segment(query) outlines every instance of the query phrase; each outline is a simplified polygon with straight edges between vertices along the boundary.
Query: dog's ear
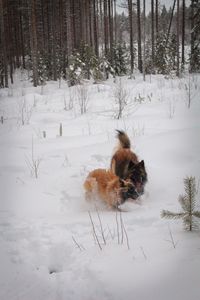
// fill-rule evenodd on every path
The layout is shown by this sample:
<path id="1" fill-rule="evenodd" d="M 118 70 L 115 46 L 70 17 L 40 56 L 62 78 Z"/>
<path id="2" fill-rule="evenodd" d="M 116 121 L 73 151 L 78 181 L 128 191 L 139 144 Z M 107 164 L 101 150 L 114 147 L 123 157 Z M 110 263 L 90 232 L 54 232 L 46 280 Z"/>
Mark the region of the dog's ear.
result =
<path id="1" fill-rule="evenodd" d="M 133 170 L 136 164 L 132 161 L 130 161 L 128 165 L 128 170 Z"/>
<path id="2" fill-rule="evenodd" d="M 145 168 L 144 160 L 143 160 L 139 163 L 140 167 Z"/>

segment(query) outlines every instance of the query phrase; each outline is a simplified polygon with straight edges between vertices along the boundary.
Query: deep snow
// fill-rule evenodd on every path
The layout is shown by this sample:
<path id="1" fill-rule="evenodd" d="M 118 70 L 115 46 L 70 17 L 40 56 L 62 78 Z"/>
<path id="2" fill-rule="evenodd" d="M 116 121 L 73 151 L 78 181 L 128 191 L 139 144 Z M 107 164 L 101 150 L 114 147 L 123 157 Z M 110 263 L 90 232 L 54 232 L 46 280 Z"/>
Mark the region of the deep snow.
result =
<path id="1" fill-rule="evenodd" d="M 0 300 L 7 300 L 67 300 L 91 300 L 110 299 L 160 300 L 171 299 L 182 300 L 186 299 L 195 300 L 199 299 L 200 253 L 200 232 L 184 232 L 181 221 L 167 221 L 160 218 L 161 209 L 180 210 L 178 196 L 184 192 L 183 179 L 187 176 L 195 176 L 197 184 L 200 178 L 200 76 L 194 75 L 189 79 L 188 75 L 180 79 L 167 79 L 160 75 L 148 77 L 144 83 L 141 76 L 136 74 L 135 79 L 122 78 L 123 87 L 128 91 L 129 103 L 121 120 L 115 120 L 116 105 L 113 96 L 115 84 L 112 80 L 99 84 L 86 83 L 89 99 L 86 114 L 80 115 L 80 106 L 77 99 L 77 87 L 69 88 L 63 81 L 60 88 L 57 82 L 51 82 L 42 88 L 33 88 L 25 75 L 17 72 L 13 87 L 0 90 L 0 116 L 4 116 L 0 128 Z M 127 235 L 122 236 L 119 228 L 119 238 L 116 225 L 120 225 L 120 214 L 106 207 L 99 201 L 92 203 L 86 203 L 82 185 L 89 171 L 99 167 L 109 168 L 111 155 L 116 144 L 115 132 L 116 128 L 125 130 L 131 139 L 132 147 L 139 157 L 145 161 L 149 179 L 144 196 L 139 200 L 122 204 L 122 216 Z M 95 243 L 88 211 L 91 213 L 102 248 Z M 39 163 L 37 180 L 31 173 L 32 160 Z M 98 216 L 99 214 L 106 239 L 106 245 L 103 244 Z M 188 109 L 189 83 L 191 90 L 191 105 Z M 198 192 L 197 197 L 197 208 L 200 208 L 200 196 Z M 60 123 L 62 123 L 63 135 L 59 136 Z M 72 108 L 68 108 L 71 98 Z M 174 249 L 170 232 L 174 240 Z M 45 130 L 46 138 L 42 137 Z"/>

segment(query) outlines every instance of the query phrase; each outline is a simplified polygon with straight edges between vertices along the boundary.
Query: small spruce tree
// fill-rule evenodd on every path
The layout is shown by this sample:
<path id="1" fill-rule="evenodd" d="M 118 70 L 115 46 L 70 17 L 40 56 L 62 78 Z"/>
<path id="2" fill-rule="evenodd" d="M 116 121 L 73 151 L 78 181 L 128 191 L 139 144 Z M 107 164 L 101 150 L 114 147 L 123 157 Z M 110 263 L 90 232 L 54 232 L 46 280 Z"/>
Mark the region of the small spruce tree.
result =
<path id="1" fill-rule="evenodd" d="M 194 72 L 200 72 L 200 45 L 199 47 L 197 46 L 196 46 L 193 54 L 190 54 L 190 70 L 192 70 Z"/>
<path id="2" fill-rule="evenodd" d="M 46 56 L 45 54 L 47 53 L 38 53 L 38 70 L 39 84 L 41 85 L 45 85 L 45 84 L 49 77 L 47 76 L 49 75 L 48 72 L 48 61 Z"/>
<path id="3" fill-rule="evenodd" d="M 116 75 L 119 76 L 125 75 L 127 72 L 127 62 L 128 58 L 127 54 L 128 52 L 125 43 L 118 43 L 113 47 L 114 65 L 114 70 Z"/>
<path id="4" fill-rule="evenodd" d="M 100 59 L 100 69 L 103 75 L 104 79 L 108 79 L 109 78 L 109 74 L 110 75 L 114 76 L 115 72 L 111 64 L 108 59 L 104 56 L 103 55 Z"/>
<path id="5" fill-rule="evenodd" d="M 94 56 L 93 63 L 92 76 L 94 80 L 95 83 L 99 82 L 103 80 L 103 73 L 101 69 L 101 60 L 99 58 L 95 57 Z"/>
<path id="6" fill-rule="evenodd" d="M 81 80 L 83 77 L 83 72 L 84 64 L 81 59 L 80 53 L 78 52 L 74 52 L 69 58 L 69 63 L 68 67 L 66 71 L 68 81 L 68 85 L 71 86 L 73 86 L 77 84 L 80 84 Z"/>
<path id="7" fill-rule="evenodd" d="M 156 44 L 156 52 L 155 59 L 154 63 L 156 71 L 159 74 L 166 74 L 168 73 L 167 66 L 167 56 L 165 44 L 166 42 L 166 36 L 164 35 L 160 35 L 157 37 Z M 148 63 L 148 60 L 147 61 Z M 151 66 L 150 67 L 151 69 Z"/>
<path id="8" fill-rule="evenodd" d="M 94 68 L 95 55 L 93 49 L 88 45 L 82 42 L 80 46 L 79 52 L 80 54 L 80 58 L 83 64 L 83 74 L 84 78 L 88 79 L 89 81 L 92 72 L 93 66 Z"/>
<path id="9" fill-rule="evenodd" d="M 180 195 L 179 197 L 179 201 L 181 206 L 183 210 L 182 212 L 172 212 L 167 210 L 163 210 L 161 213 L 161 217 L 163 218 L 172 219 L 182 219 L 185 230 L 191 231 L 198 228 L 197 223 L 197 218 L 200 218 L 200 211 L 195 210 L 195 206 L 196 202 L 195 200 L 196 190 L 195 178 L 193 177 L 188 177 L 184 179 L 185 195 Z"/>
<path id="10" fill-rule="evenodd" d="M 176 70 L 177 66 L 177 39 L 175 34 L 171 34 L 169 37 L 167 50 L 168 66 L 168 74 L 172 73 L 171 72 Z"/>

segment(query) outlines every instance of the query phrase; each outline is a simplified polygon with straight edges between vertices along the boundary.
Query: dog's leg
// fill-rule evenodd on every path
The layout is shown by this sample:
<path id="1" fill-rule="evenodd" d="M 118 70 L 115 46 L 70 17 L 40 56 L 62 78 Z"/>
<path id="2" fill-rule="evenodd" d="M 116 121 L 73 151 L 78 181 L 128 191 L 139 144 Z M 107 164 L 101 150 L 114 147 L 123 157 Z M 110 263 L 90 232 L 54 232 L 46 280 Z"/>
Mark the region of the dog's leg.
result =
<path id="1" fill-rule="evenodd" d="M 98 187 L 97 182 L 95 178 L 91 177 L 92 178 L 87 178 L 84 184 L 85 192 L 85 198 L 87 201 L 91 201 L 94 198 L 96 198 L 98 190 Z"/>

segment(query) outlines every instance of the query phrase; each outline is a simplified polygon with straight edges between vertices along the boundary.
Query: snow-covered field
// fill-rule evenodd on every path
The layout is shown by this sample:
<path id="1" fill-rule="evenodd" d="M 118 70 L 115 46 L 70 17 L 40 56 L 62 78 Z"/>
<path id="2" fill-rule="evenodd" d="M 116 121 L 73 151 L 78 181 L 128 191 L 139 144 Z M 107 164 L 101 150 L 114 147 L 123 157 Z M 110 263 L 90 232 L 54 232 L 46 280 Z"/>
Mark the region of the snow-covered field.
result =
<path id="1" fill-rule="evenodd" d="M 88 96 L 87 110 L 86 114 L 81 114 L 77 87 L 69 88 L 63 81 L 60 88 L 58 82 L 50 82 L 46 86 L 34 88 L 20 73 L 16 73 L 15 85 L 7 89 L 0 90 L 0 177 L 0 300 L 112 300 L 145 300 L 186 299 L 195 300 L 199 299 L 200 257 L 200 231 L 192 232 L 184 232 L 181 220 L 169 221 L 160 218 L 161 209 L 168 209 L 175 212 L 181 209 L 177 197 L 184 192 L 183 179 L 187 176 L 195 176 L 197 184 L 200 178 L 200 76 L 194 75 L 180 79 L 166 79 L 162 76 L 148 76 L 145 83 L 138 73 L 135 79 L 122 78 L 122 84 L 128 95 L 129 102 L 120 121 L 115 118 L 116 106 L 113 94 L 119 79 L 116 84 L 112 80 L 99 84 L 86 83 Z M 109 209 L 100 202 L 87 203 L 84 198 L 83 183 L 89 171 L 98 168 L 109 168 L 110 159 L 117 142 L 115 136 L 115 129 L 125 130 L 131 139 L 132 147 L 140 159 L 144 159 L 148 174 L 145 196 L 134 202 L 128 202 L 121 206 L 122 213 Z M 95 242 L 90 215 L 102 248 Z M 200 206 L 200 191 L 197 195 L 197 210 Z M 126 230 L 121 231 L 121 216 Z M 38 179 L 33 169 L 35 164 L 38 172 Z M 191 105 L 188 109 L 189 96 L 191 96 Z M 60 124 L 62 124 L 62 136 L 60 136 Z M 104 233 L 106 244 L 102 243 Z"/>

